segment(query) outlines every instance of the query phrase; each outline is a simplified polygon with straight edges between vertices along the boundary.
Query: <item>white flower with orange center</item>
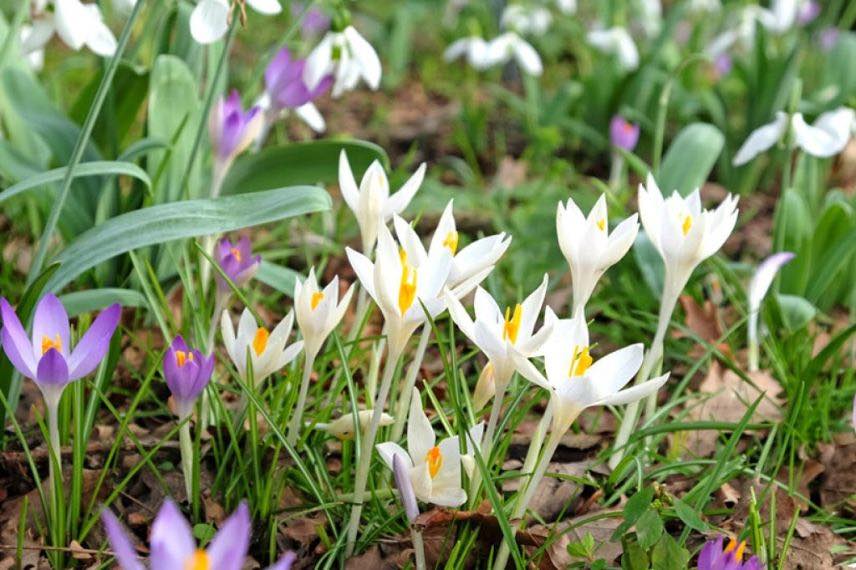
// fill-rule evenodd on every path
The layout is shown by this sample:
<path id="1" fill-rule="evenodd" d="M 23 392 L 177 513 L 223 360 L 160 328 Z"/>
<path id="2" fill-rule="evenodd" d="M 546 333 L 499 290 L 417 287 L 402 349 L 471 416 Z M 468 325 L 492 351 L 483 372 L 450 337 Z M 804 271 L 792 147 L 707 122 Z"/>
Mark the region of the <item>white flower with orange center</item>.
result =
<path id="1" fill-rule="evenodd" d="M 597 283 L 607 269 L 616 263 L 628 252 L 636 237 L 639 227 L 636 214 L 624 220 L 610 233 L 605 195 L 601 195 L 586 218 L 572 199 L 568 198 L 567 205 L 559 203 L 556 218 L 558 239 L 560 248 L 570 267 L 573 285 L 573 314 L 586 305 Z"/>
<path id="2" fill-rule="evenodd" d="M 381 457 L 390 469 L 393 469 L 393 458 L 397 455 L 404 460 L 416 497 L 422 501 L 440 506 L 455 507 L 462 505 L 467 499 L 466 493 L 461 486 L 461 457 L 458 436 L 449 437 L 437 443 L 435 434 L 423 409 L 419 393 L 414 390 L 409 413 L 407 433 L 407 451 L 395 442 L 380 443 L 376 447 Z"/>
<path id="3" fill-rule="evenodd" d="M 269 376 L 276 372 L 295 359 L 303 347 L 303 340 L 287 345 L 295 316 L 290 312 L 271 332 L 263 326 L 259 326 L 249 309 L 245 309 L 240 318 L 237 331 L 234 329 L 229 311 L 224 311 L 221 320 L 221 332 L 228 355 L 234 364 L 241 379 L 246 382 L 249 374 L 247 362 L 249 353 L 254 385 L 258 385 Z"/>
<path id="4" fill-rule="evenodd" d="M 299 329 L 303 337 L 305 352 L 313 357 L 317 355 L 326 339 L 342 319 L 350 303 L 354 289 L 352 284 L 340 300 L 339 295 L 339 280 L 337 275 L 323 290 L 319 286 L 313 266 L 310 270 L 308 277 L 302 282 L 296 280 L 294 294 L 294 311 Z"/>

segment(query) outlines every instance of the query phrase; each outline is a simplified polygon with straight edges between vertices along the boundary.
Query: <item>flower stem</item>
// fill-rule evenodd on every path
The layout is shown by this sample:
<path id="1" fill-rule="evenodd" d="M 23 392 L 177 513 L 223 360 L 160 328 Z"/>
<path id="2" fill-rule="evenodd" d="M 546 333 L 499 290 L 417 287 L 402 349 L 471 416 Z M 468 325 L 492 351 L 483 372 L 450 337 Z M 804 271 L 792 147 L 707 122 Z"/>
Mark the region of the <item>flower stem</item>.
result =
<path id="1" fill-rule="evenodd" d="M 289 427 L 287 438 L 288 443 L 293 446 L 296 442 L 298 438 L 302 424 L 302 418 L 306 403 L 311 374 L 313 369 L 316 356 L 316 353 L 307 353 L 304 364 L 304 368 L 297 402 Z"/>
<path id="2" fill-rule="evenodd" d="M 369 429 L 362 435 L 354 486 L 354 504 L 352 508 L 348 529 L 345 556 L 349 557 L 353 554 L 359 529 L 359 524 L 364 501 L 364 497 L 375 440 L 384 406 L 388 397 L 394 373 L 403 348 L 404 343 L 388 343 L 387 360 L 379 391 L 374 402 L 373 412 Z M 359 421 L 356 426 L 359 428 Z"/>
<path id="3" fill-rule="evenodd" d="M 417 348 L 407 372 L 402 390 L 398 396 L 398 400 L 394 415 L 394 423 L 391 433 L 390 441 L 396 442 L 402 437 L 408 408 L 419 371 L 423 362 L 430 336 L 431 330 L 430 324 L 425 323 L 422 329 L 422 333 Z"/>
<path id="4" fill-rule="evenodd" d="M 411 533 L 414 550 L 416 570 L 426 570 L 426 565 L 424 547 L 422 532 L 415 527 L 411 525 Z"/>
<path id="5" fill-rule="evenodd" d="M 221 192 L 224 181 L 230 167 L 230 163 L 225 163 L 215 159 L 212 176 L 210 198 L 214 199 L 218 198 Z M 207 291 L 209 281 L 212 269 L 210 263 L 202 263 L 200 279 L 203 292 Z M 207 235 L 203 240 L 203 249 L 208 255 L 212 255 L 217 235 Z"/>
<path id="6" fill-rule="evenodd" d="M 753 311 L 749 313 L 748 322 L 748 352 L 749 372 L 757 372 L 759 368 L 759 345 L 757 329 L 758 319 L 758 311 Z"/>
<path id="7" fill-rule="evenodd" d="M 621 188 L 623 179 L 624 167 L 624 158 L 619 152 L 615 151 L 612 154 L 611 166 L 609 182 L 609 187 L 613 190 L 617 190 Z"/>
<path id="8" fill-rule="evenodd" d="M 55 398 L 46 398 L 46 405 L 48 417 L 48 427 L 50 443 L 49 470 L 49 476 L 51 483 L 50 487 L 51 511 L 54 518 L 58 516 L 59 510 L 59 495 L 58 491 L 62 486 L 62 473 L 61 456 L 60 437 L 58 425 L 58 417 L 59 397 Z"/>
<path id="9" fill-rule="evenodd" d="M 182 469 L 184 476 L 186 495 L 187 493 L 187 499 L 191 504 L 193 501 L 193 447 L 190 429 L 190 422 L 189 418 L 184 418 L 180 427 L 179 434 Z"/>
<path id="10" fill-rule="evenodd" d="M 496 384 L 496 389 L 487 426 L 484 433 L 481 445 L 481 453 L 487 469 L 491 468 L 490 457 L 494 438 L 506 392 L 509 382 L 508 378 L 501 382 L 498 378 Z M 476 497 L 481 481 L 481 473 L 477 468 L 473 473 L 468 496 L 470 500 L 470 505 L 475 505 Z"/>
<path id="11" fill-rule="evenodd" d="M 548 406 L 540 420 L 537 428 L 531 439 L 522 470 L 523 476 L 531 476 L 536 465 L 544 440 L 546 434 L 552 420 L 552 406 Z"/>

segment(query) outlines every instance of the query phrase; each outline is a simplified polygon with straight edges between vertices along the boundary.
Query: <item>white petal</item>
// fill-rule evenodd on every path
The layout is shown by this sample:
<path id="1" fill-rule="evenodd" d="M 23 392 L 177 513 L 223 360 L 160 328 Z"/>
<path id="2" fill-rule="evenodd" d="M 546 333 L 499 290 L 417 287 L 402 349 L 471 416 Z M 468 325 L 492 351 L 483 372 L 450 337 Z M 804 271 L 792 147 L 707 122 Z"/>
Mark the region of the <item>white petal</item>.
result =
<path id="1" fill-rule="evenodd" d="M 854 110 L 844 107 L 821 115 L 812 126 L 806 124 L 801 114 L 795 114 L 792 120 L 792 125 L 797 144 L 806 152 L 814 156 L 824 158 L 833 156 L 840 153 L 845 147 L 850 138 L 850 127 L 854 119 Z"/>
<path id="2" fill-rule="evenodd" d="M 265 15 L 274 15 L 281 12 L 282 8 L 278 0 L 246 0 L 247 2 L 255 11 Z"/>
<path id="3" fill-rule="evenodd" d="M 593 383 L 595 392 L 603 397 L 618 391 L 638 372 L 643 360 L 643 345 L 639 343 L 615 351 L 596 361 L 588 370 L 585 377 Z"/>
<path id="4" fill-rule="evenodd" d="M 421 396 L 418 390 L 413 390 L 408 418 L 407 435 L 408 452 L 416 464 L 424 462 L 429 450 L 434 447 L 436 439 L 433 429 L 430 422 L 424 412 L 421 400 Z"/>
<path id="5" fill-rule="evenodd" d="M 750 312 L 758 312 L 761 302 L 772 284 L 775 277 L 778 272 L 783 266 L 794 258 L 795 254 L 788 252 L 780 252 L 770 256 L 759 265 L 751 280 L 748 293 Z"/>
<path id="6" fill-rule="evenodd" d="M 196 41 L 201 44 L 209 44 L 218 40 L 224 36 L 228 28 L 228 24 L 229 6 L 226 0 L 200 0 L 194 8 L 191 14 L 190 21 L 190 28 L 191 34 Z"/>
<path id="7" fill-rule="evenodd" d="M 340 190 L 343 198 L 350 209 L 356 214 L 359 207 L 359 198 L 360 194 L 345 151 L 344 149 L 340 152 L 339 159 L 339 166 L 338 175 Z"/>
<path id="8" fill-rule="evenodd" d="M 774 121 L 760 127 L 752 132 L 736 154 L 732 162 L 736 166 L 740 166 L 747 163 L 753 159 L 759 154 L 766 151 L 778 142 L 784 135 L 788 126 L 788 115 L 782 112 L 778 112 Z"/>
<path id="9" fill-rule="evenodd" d="M 57 33 L 66 45 L 75 50 L 79 50 L 83 46 L 91 32 L 91 21 L 88 13 L 84 5 L 78 0 L 55 0 L 54 5 L 55 10 L 54 19 Z"/>
<path id="10" fill-rule="evenodd" d="M 422 163 L 416 171 L 397 192 L 388 198 L 384 213 L 384 217 L 388 217 L 394 214 L 400 214 L 409 204 L 421 186 L 424 179 L 427 168 L 426 164 Z"/>
<path id="11" fill-rule="evenodd" d="M 379 86 L 382 70 L 380 61 L 376 52 L 369 42 L 352 26 L 348 26 L 343 32 L 345 37 L 352 52 L 354 59 L 358 62 L 362 77 L 366 83 L 372 90 L 376 90 Z"/>
<path id="12" fill-rule="evenodd" d="M 326 129 L 326 124 L 325 120 L 318 109 L 313 103 L 309 102 L 294 109 L 294 113 L 316 133 L 323 133 Z"/>
<path id="13" fill-rule="evenodd" d="M 331 72 L 333 68 L 332 55 L 336 34 L 330 31 L 312 51 L 307 58 L 304 71 L 304 80 L 308 88 L 314 89 L 323 78 L 325 76 Z"/>
<path id="14" fill-rule="evenodd" d="M 593 405 L 623 405 L 643 399 L 659 390 L 668 380 L 670 373 L 667 373 L 638 385 L 633 386 L 606 397 L 592 404 Z"/>
<path id="15" fill-rule="evenodd" d="M 517 41 L 512 44 L 513 49 L 518 63 L 525 73 L 535 76 L 540 76 L 543 71 L 543 67 L 541 59 L 536 50 L 527 42 L 521 38 L 517 38 Z"/>

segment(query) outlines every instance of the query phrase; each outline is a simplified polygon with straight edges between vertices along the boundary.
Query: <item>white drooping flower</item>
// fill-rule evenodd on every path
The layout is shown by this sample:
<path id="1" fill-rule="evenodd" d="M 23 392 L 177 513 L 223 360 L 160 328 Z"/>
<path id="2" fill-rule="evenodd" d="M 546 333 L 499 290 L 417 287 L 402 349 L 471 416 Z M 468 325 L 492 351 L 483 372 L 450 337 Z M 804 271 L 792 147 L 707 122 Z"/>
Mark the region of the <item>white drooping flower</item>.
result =
<path id="1" fill-rule="evenodd" d="M 647 38 L 652 38 L 658 34 L 662 27 L 662 6 L 660 0 L 637 0 L 634 4 L 634 11 L 636 15 L 636 20 Z"/>
<path id="2" fill-rule="evenodd" d="M 398 240 L 404 250 L 417 267 L 428 258 L 439 254 L 439 250 L 447 250 L 452 256 L 452 266 L 445 285 L 459 298 L 467 294 L 487 277 L 510 245 L 511 237 L 503 233 L 481 238 L 458 250 L 459 238 L 453 211 L 453 203 L 451 199 L 440 218 L 432 236 L 428 250 L 425 249 L 420 238 L 409 224 L 398 216 L 394 216 L 394 226 Z"/>
<path id="3" fill-rule="evenodd" d="M 521 34 L 532 34 L 539 35 L 545 33 L 549 28 L 552 22 L 552 15 L 548 9 L 542 6 L 536 6 L 517 4 L 510 4 L 504 10 L 501 19 L 501 24 L 503 28 L 514 31 Z"/>
<path id="4" fill-rule="evenodd" d="M 53 0 L 54 9 L 52 13 L 47 10 L 47 0 L 43 0 L 32 3 L 33 20 L 31 25 L 22 27 L 20 37 L 22 54 L 27 57 L 34 68 L 39 69 L 43 60 L 43 49 L 55 32 L 69 48 L 77 51 L 86 46 L 99 56 L 108 57 L 114 55 L 117 45 L 115 37 L 104 21 L 100 9 L 96 3 L 85 4 L 78 0 Z"/>
<path id="5" fill-rule="evenodd" d="M 368 41 L 352 26 L 347 26 L 343 31 L 329 31 L 307 57 L 304 78 L 308 89 L 314 89 L 325 76 L 332 74 L 335 78 L 331 93 L 334 98 L 338 98 L 345 92 L 355 89 L 362 79 L 373 91 L 379 87 L 382 71 L 381 63 L 377 53 Z"/>
<path id="6" fill-rule="evenodd" d="M 564 14 L 568 14 L 568 15 L 576 13 L 577 9 L 577 0 L 556 0 L 556 4 L 559 10 Z"/>
<path id="7" fill-rule="evenodd" d="M 321 423 L 315 424 L 315 428 L 326 432 L 341 440 L 350 440 L 354 439 L 355 433 L 354 425 L 355 425 L 353 414 L 349 412 L 328 423 Z M 361 432 L 365 432 L 369 425 L 373 414 L 373 410 L 360 410 L 357 414 Z M 388 426 L 393 424 L 394 418 L 390 415 L 384 412 L 381 415 L 379 426 Z"/>
<path id="8" fill-rule="evenodd" d="M 322 291 L 317 281 L 313 267 L 304 281 L 296 280 L 294 294 L 294 310 L 298 327 L 303 337 L 305 353 L 313 358 L 317 355 L 326 339 L 343 318 L 353 295 L 354 288 L 353 283 L 339 301 L 339 280 L 337 275 Z"/>
<path id="9" fill-rule="evenodd" d="M 422 501 L 440 506 L 455 507 L 462 505 L 468 496 L 461 486 L 461 457 L 458 436 L 449 437 L 437 443 L 435 434 L 430 422 L 424 412 L 418 391 L 413 391 L 407 428 L 407 451 L 395 442 L 378 443 L 376 447 L 385 464 L 392 470 L 394 457 L 398 456 L 404 460 L 416 497 Z"/>
<path id="10" fill-rule="evenodd" d="M 619 261 L 631 247 L 636 237 L 639 226 L 636 213 L 624 220 L 610 233 L 605 195 L 601 195 L 586 218 L 572 199 L 568 198 L 566 206 L 559 202 L 556 219 L 558 239 L 560 248 L 570 267 L 573 287 L 573 315 L 586 305 L 597 283 L 607 269 Z"/>
<path id="11" fill-rule="evenodd" d="M 536 76 L 540 75 L 543 71 L 543 65 L 540 57 L 535 49 L 514 31 L 508 31 L 488 42 L 477 36 L 472 36 L 460 39 L 452 43 L 443 54 L 446 61 L 451 61 L 466 55 L 467 62 L 474 68 L 478 70 L 485 70 L 498 65 L 502 65 L 514 59 L 525 73 Z"/>
<path id="12" fill-rule="evenodd" d="M 199 0 L 191 13 L 190 22 L 190 28 L 191 34 L 195 41 L 201 44 L 209 44 L 217 41 L 225 35 L 228 30 L 231 6 L 229 0 Z M 259 14 L 268 15 L 275 15 L 281 12 L 282 8 L 278 0 L 245 0 L 248 5 Z"/>
<path id="13" fill-rule="evenodd" d="M 566 432 L 581 412 L 588 407 L 603 405 L 620 405 L 640 400 L 657 391 L 668 379 L 669 373 L 627 389 L 621 390 L 635 375 L 643 361 L 643 344 L 635 344 L 613 352 L 595 361 L 591 355 L 587 329 L 583 315 L 579 313 L 569 324 L 568 334 L 559 335 L 554 334 L 544 347 L 544 356 L 546 377 L 527 359 L 516 354 L 515 359 L 519 372 L 527 379 L 550 392 L 550 404 L 552 415 L 552 431 L 562 434 Z"/>
<path id="14" fill-rule="evenodd" d="M 541 285 L 521 303 L 507 308 L 504 314 L 489 293 L 481 287 L 477 288 L 474 299 L 475 321 L 471 318 L 459 300 L 449 292 L 445 296 L 451 316 L 458 327 L 488 358 L 492 366 L 497 390 L 501 389 L 508 384 L 516 368 L 513 355 L 518 354 L 525 358 L 537 355 L 552 330 L 546 323 L 537 333 L 534 329 L 542 308 L 548 283 L 548 278 L 545 274 Z"/>
<path id="15" fill-rule="evenodd" d="M 444 59 L 449 62 L 464 56 L 468 64 L 475 69 L 480 70 L 484 70 L 490 68 L 493 64 L 488 52 L 488 42 L 479 36 L 468 36 L 470 37 L 461 38 L 452 43 L 444 52 Z"/>
<path id="16" fill-rule="evenodd" d="M 444 249 L 437 250 L 417 265 L 396 242 L 385 225 L 381 225 L 374 263 L 364 255 L 346 247 L 347 256 L 363 287 L 378 305 L 383 315 L 390 353 L 400 355 L 407 341 L 416 329 L 427 320 L 426 311 L 433 319 L 445 309 L 445 301 L 441 294 L 452 264 L 452 257 L 449 251 Z"/>
<path id="17" fill-rule="evenodd" d="M 736 207 L 739 198 L 729 194 L 715 210 L 702 209 L 700 194 L 698 188 L 685 198 L 675 191 L 665 200 L 651 173 L 645 185 L 640 184 L 638 199 L 640 216 L 647 236 L 664 260 L 666 286 L 676 296 L 683 288 L 696 266 L 720 249 L 735 227 L 738 214 Z"/>
<path id="18" fill-rule="evenodd" d="M 739 166 L 747 163 L 785 138 L 790 131 L 793 137 L 794 144 L 808 154 L 821 158 L 831 157 L 841 152 L 846 146 L 856 125 L 856 111 L 847 107 L 840 108 L 821 114 L 812 125 L 808 125 L 801 113 L 796 113 L 789 117 L 786 113 L 779 111 L 773 121 L 760 127 L 752 132 L 738 151 L 733 160 L 734 165 Z"/>
<path id="19" fill-rule="evenodd" d="M 396 214 L 401 214 L 419 189 L 425 177 L 426 167 L 424 162 L 396 194 L 390 195 L 388 179 L 379 161 L 373 161 L 362 177 L 358 188 L 346 154 L 344 150 L 340 153 L 339 164 L 339 184 L 343 199 L 356 216 L 361 233 L 363 253 L 369 256 L 375 245 L 379 229 Z"/>
<path id="20" fill-rule="evenodd" d="M 618 62 L 625 70 L 630 71 L 635 70 L 639 64 L 639 54 L 635 43 L 628 31 L 625 28 L 616 26 L 608 29 L 597 29 L 590 31 L 587 35 L 588 42 L 595 48 L 604 53 L 615 56 Z"/>
<path id="21" fill-rule="evenodd" d="M 288 343 L 294 320 L 294 315 L 291 311 L 270 333 L 267 328 L 258 326 L 251 312 L 246 308 L 242 313 L 236 332 L 228 311 L 224 311 L 221 320 L 221 332 L 226 350 L 243 381 L 248 381 L 249 369 L 247 361 L 249 353 L 254 385 L 258 385 L 269 376 L 278 371 L 295 359 L 303 347 L 303 341 L 298 341 L 290 345 Z"/>

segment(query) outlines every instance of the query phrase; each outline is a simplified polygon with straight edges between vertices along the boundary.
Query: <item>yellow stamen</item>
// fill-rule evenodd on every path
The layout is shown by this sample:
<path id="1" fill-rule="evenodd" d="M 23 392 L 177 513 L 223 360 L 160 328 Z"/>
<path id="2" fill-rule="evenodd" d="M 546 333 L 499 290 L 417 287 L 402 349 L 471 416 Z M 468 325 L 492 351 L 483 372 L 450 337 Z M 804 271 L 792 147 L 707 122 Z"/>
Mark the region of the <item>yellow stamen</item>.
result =
<path id="1" fill-rule="evenodd" d="M 54 339 L 52 339 L 46 335 L 43 335 L 41 346 L 41 350 L 42 356 L 51 349 L 54 349 L 60 352 L 62 351 L 62 341 L 60 335 L 56 334 Z"/>
<path id="2" fill-rule="evenodd" d="M 192 352 L 188 351 L 176 351 L 175 355 L 177 364 L 180 368 L 184 366 L 188 361 L 191 362 L 194 360 L 194 356 Z"/>
<path id="3" fill-rule="evenodd" d="M 576 377 L 583 376 L 587 371 L 593 362 L 593 359 L 590 355 L 588 346 L 584 347 L 577 346 L 574 349 L 572 356 L 569 372 L 570 377 Z"/>
<path id="4" fill-rule="evenodd" d="M 235 257 L 238 262 L 242 262 L 242 256 L 240 250 L 236 248 L 230 248 L 230 253 Z"/>
<path id="5" fill-rule="evenodd" d="M 270 334 L 266 328 L 260 326 L 256 332 L 252 344 L 253 349 L 257 356 L 261 356 L 262 353 L 266 350 Z"/>
<path id="6" fill-rule="evenodd" d="M 426 455 L 426 460 L 431 478 L 435 478 L 442 466 L 443 462 L 443 457 L 439 447 L 435 446 L 430 449 Z"/>
<path id="7" fill-rule="evenodd" d="M 399 256 L 402 266 L 406 266 L 407 264 L 408 257 L 406 252 L 403 247 L 399 247 Z"/>
<path id="8" fill-rule="evenodd" d="M 321 291 L 317 291 L 312 294 L 310 305 L 312 309 L 316 309 L 318 305 L 324 298 L 324 293 Z"/>
<path id="9" fill-rule="evenodd" d="M 597 221 L 597 226 L 601 231 L 605 231 L 606 226 L 606 222 L 605 218 L 601 218 L 601 219 Z"/>
<path id="10" fill-rule="evenodd" d="M 731 539 L 728 544 L 726 548 L 724 549 L 724 553 L 734 552 L 734 557 L 737 562 L 743 561 L 742 560 L 746 545 L 746 541 L 742 541 L 738 544 L 735 539 Z"/>
<path id="11" fill-rule="evenodd" d="M 516 304 L 512 315 L 510 307 L 506 308 L 503 331 L 502 336 L 503 340 L 509 340 L 512 344 L 516 344 L 517 339 L 522 318 L 522 305 Z"/>
<path id="12" fill-rule="evenodd" d="M 209 570 L 210 566 L 209 558 L 204 549 L 197 549 L 185 563 L 185 570 Z"/>
<path id="13" fill-rule="evenodd" d="M 693 219 L 691 215 L 687 215 L 684 219 L 682 225 L 682 232 L 685 237 L 689 232 L 692 227 L 693 223 Z"/>
<path id="14" fill-rule="evenodd" d="M 451 231 L 446 234 L 444 241 L 442 243 L 443 246 L 448 248 L 453 255 L 455 255 L 458 247 L 459 234 L 455 231 Z"/>
<path id="15" fill-rule="evenodd" d="M 399 289 L 398 305 L 401 315 L 404 315 L 414 302 L 416 295 L 418 277 L 417 270 L 406 262 L 406 254 L 401 249 L 402 263 L 402 270 Z"/>

